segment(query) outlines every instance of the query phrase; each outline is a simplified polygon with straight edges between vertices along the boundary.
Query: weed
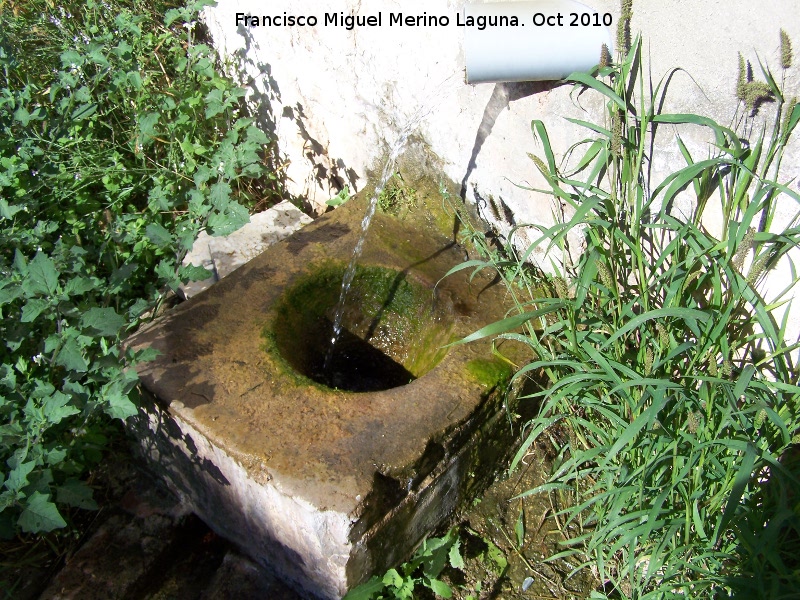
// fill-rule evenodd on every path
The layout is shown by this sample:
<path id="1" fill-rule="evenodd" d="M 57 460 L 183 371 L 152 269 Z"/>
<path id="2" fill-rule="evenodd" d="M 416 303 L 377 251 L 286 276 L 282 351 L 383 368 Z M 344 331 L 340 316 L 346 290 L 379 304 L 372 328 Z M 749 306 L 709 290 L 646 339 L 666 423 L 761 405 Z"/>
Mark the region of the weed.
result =
<path id="1" fill-rule="evenodd" d="M 476 532 L 469 529 L 462 531 L 458 528 L 453 528 L 443 537 L 426 539 L 408 562 L 387 571 L 383 577 L 374 576 L 367 582 L 353 589 L 345 596 L 346 600 L 412 599 L 418 597 L 420 587 L 429 589 L 436 597 L 449 598 L 453 597 L 453 586 L 458 587 L 463 593 L 464 600 L 475 600 L 483 588 L 480 580 L 468 586 L 449 584 L 444 581 L 443 575 L 449 568 L 451 572 L 464 572 L 468 569 L 462 550 L 462 540 L 466 538 L 477 540 L 482 548 L 474 558 L 496 576 L 501 576 L 506 570 L 508 563 L 501 550 L 489 540 L 482 537 Z"/>
<path id="2" fill-rule="evenodd" d="M 438 578 L 447 565 L 457 569 L 463 568 L 464 564 L 460 549 L 461 542 L 454 528 L 441 538 L 430 538 L 425 540 L 412 558 L 398 569 L 391 569 L 381 578 L 374 576 L 367 582 L 350 591 L 345 597 L 346 600 L 379 600 L 384 598 L 413 599 L 415 587 L 423 586 L 429 589 L 438 597 L 452 598 L 451 587 Z"/>
<path id="3" fill-rule="evenodd" d="M 325 202 L 327 206 L 335 208 L 346 203 L 351 197 L 349 186 L 345 185 L 340 192 L 330 199 Z"/>
<path id="4" fill-rule="evenodd" d="M 751 133 L 749 143 L 733 130 L 701 115 L 662 113 L 670 77 L 649 86 L 644 82 L 641 39 L 627 40 L 627 29 L 620 27 L 626 53 L 593 75 L 572 74 L 577 93 L 598 93 L 608 108 L 605 123 L 576 122 L 593 133 L 570 147 L 563 165 L 557 162 L 544 122 L 531 123 L 543 154 L 531 158 L 547 184 L 544 190 L 563 210 L 554 226 L 517 226 L 499 243 L 472 229 L 467 237 L 484 255 L 453 269 L 493 269 L 502 277 L 517 305 L 507 316 L 461 341 L 503 336 L 527 344 L 532 359 L 513 376 L 547 382 L 528 397 L 540 404 L 539 416 L 527 424 L 525 440 L 511 466 L 515 468 L 536 443 L 561 438 L 550 481 L 520 495 L 553 494 L 562 508 L 556 515 L 564 540 L 562 550 L 547 560 L 577 559 L 576 571 L 593 570 L 604 585 L 592 597 L 649 598 L 679 597 L 712 598 L 741 593 L 745 597 L 794 597 L 800 589 L 796 559 L 800 533 L 796 504 L 800 488 L 796 473 L 800 396 L 792 353 L 798 346 L 786 343 L 787 317 L 777 320 L 772 311 L 786 302 L 798 279 L 793 274 L 782 291 L 766 299 L 759 284 L 800 242 L 798 217 L 779 224 L 775 219 L 778 197 L 800 201 L 800 196 L 778 180 L 784 150 L 800 120 L 797 103 L 786 103 L 770 69 L 760 63 L 764 81 L 754 82 L 746 64 L 740 77 L 741 127 Z M 661 130 L 671 124 L 708 129 L 716 139 L 706 159 L 695 160 L 679 135 L 673 139 L 686 164 L 656 185 L 650 181 L 653 153 L 667 143 Z M 546 276 L 528 261 L 538 246 L 563 258 L 561 265 L 553 259 L 554 276 Z M 754 110 L 768 99 L 776 113 L 773 125 L 755 132 Z M 723 221 L 720 239 L 706 229 L 707 206 L 718 202 Z M 566 234 L 577 229 L 584 234 L 580 256 L 572 261 Z M 522 253 L 513 243 L 523 227 L 534 232 L 534 241 Z M 675 208 L 680 195 L 691 199 L 689 212 Z M 792 64 L 786 49 L 781 64 Z"/>
<path id="5" fill-rule="evenodd" d="M 378 207 L 382 213 L 397 215 L 402 211 L 416 206 L 416 190 L 408 185 L 403 179 L 400 173 L 395 173 L 389 180 L 380 194 L 378 198 Z"/>
<path id="6" fill-rule="evenodd" d="M 0 339 L 0 535 L 47 532 L 67 525 L 71 508 L 96 509 L 91 490 L 81 478 L 102 456 L 107 419 L 125 419 L 136 413 L 136 372 L 125 367 L 153 355 L 122 350 L 121 340 L 181 282 L 209 276 L 205 269 L 180 264 L 202 227 L 216 234 L 228 233 L 247 222 L 251 194 L 264 192 L 256 178 L 270 186 L 276 180 L 267 167 L 271 141 L 242 113 L 244 91 L 216 73 L 213 51 L 201 41 L 198 13 L 206 1 L 167 10 L 161 5 L 121 0 L 61 3 L 36 0 L 0 11 Z"/>

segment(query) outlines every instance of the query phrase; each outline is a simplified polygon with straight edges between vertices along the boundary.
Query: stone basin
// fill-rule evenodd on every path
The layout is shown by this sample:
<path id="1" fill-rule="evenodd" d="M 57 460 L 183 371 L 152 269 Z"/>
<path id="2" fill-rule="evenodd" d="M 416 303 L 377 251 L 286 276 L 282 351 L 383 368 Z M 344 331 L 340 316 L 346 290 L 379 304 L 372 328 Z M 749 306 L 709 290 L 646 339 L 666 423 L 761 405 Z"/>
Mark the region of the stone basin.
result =
<path id="1" fill-rule="evenodd" d="M 345 313 L 344 347 L 359 347 L 376 358 L 365 377 L 392 369 L 383 359 L 401 368 L 397 378 L 360 389 L 342 389 L 353 374 L 341 369 L 339 380 L 315 376 L 321 360 L 313 338 L 327 335 L 339 288 L 329 283 L 341 276 L 358 238 L 365 202 L 352 201 L 275 245 L 225 278 L 135 334 L 127 343 L 136 348 L 153 347 L 161 352 L 155 360 L 137 365 L 146 401 L 133 429 L 152 465 L 214 531 L 238 544 L 248 554 L 315 598 L 341 598 L 351 587 L 407 558 L 418 543 L 462 502 L 486 486 L 498 460 L 512 448 L 504 392 L 511 366 L 492 354 L 489 341 L 442 347 L 505 315 L 505 289 L 481 273 L 470 280 L 471 269 L 441 278 L 465 257 L 465 251 L 441 233 L 443 216 L 422 203 L 402 218 L 376 214 L 361 259 L 363 279 L 378 278 L 374 287 L 354 281 L 355 304 Z M 342 363 L 368 364 L 358 352 Z"/>

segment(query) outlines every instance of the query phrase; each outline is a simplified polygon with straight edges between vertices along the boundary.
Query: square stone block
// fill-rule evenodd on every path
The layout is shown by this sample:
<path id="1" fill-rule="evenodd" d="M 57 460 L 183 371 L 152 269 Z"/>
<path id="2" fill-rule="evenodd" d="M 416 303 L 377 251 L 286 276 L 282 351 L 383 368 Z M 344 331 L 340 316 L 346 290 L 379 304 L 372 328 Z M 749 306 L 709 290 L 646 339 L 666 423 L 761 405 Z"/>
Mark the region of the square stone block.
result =
<path id="1" fill-rule="evenodd" d="M 507 291 L 487 274 L 463 270 L 443 278 L 450 269 L 464 260 L 465 251 L 433 226 L 440 221 L 422 204 L 415 215 L 396 218 L 378 213 L 369 232 L 344 319 L 342 355 L 329 360 L 325 351 L 344 269 L 361 232 L 364 204 L 352 201 L 271 247 L 224 279 L 136 333 L 127 343 L 137 348 L 153 347 L 161 352 L 155 360 L 137 366 L 146 398 L 139 418 L 131 426 L 153 466 L 213 529 L 309 596 L 340 599 L 351 587 L 407 558 L 419 542 L 464 500 L 482 489 L 512 445 L 504 389 L 511 371 L 509 364 L 492 353 L 490 339 L 443 347 L 504 316 Z M 380 377 L 395 370 L 400 376 L 388 384 Z M 363 380 L 365 387 L 348 389 L 352 379 Z M 328 375 L 332 363 L 339 379 Z"/>

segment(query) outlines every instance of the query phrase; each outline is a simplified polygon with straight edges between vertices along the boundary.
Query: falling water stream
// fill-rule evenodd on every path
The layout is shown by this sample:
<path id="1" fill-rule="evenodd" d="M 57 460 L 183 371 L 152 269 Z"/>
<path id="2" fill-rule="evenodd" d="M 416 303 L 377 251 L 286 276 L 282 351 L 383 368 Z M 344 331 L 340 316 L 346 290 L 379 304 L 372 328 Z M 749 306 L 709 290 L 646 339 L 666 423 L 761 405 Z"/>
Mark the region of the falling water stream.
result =
<path id="1" fill-rule="evenodd" d="M 341 289 L 334 317 L 332 335 L 322 370 L 328 374 L 337 342 L 341 334 L 348 293 L 355 276 L 357 264 L 362 252 L 369 228 L 376 210 L 379 198 L 383 190 L 394 173 L 396 162 L 400 154 L 407 144 L 410 136 L 422 120 L 430 114 L 446 92 L 451 91 L 456 75 L 451 75 L 443 81 L 425 104 L 421 106 L 402 129 L 390 148 L 389 155 L 384 165 L 379 181 L 373 192 L 366 212 L 361 224 L 361 232 L 344 275 Z"/>

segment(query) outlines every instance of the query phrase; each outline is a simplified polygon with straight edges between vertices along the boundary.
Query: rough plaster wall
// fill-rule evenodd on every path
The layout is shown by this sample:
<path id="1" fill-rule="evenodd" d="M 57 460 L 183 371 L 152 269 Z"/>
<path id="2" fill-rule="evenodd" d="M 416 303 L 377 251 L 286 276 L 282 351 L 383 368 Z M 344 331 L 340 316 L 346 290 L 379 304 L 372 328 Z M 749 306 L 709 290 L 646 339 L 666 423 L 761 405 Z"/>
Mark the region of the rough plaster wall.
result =
<path id="1" fill-rule="evenodd" d="M 455 14 L 463 8 L 464 0 L 433 0 L 410 2 L 387 0 L 274 0 L 268 3 L 251 0 L 220 0 L 217 8 L 207 10 L 206 19 L 219 50 L 231 58 L 232 68 L 260 96 L 270 101 L 271 111 L 263 104 L 262 127 L 277 134 L 291 191 L 318 209 L 346 183 L 356 192 L 366 185 L 368 174 L 380 169 L 380 161 L 399 132 L 410 120 L 425 113 L 416 132 L 440 158 L 444 174 L 461 185 L 466 200 L 478 203 L 480 213 L 503 233 L 514 223 L 552 223 L 552 200 L 518 186 L 543 187 L 543 183 L 526 153 L 539 151 L 529 129 L 532 118 L 547 122 L 554 149 L 562 152 L 586 134 L 563 118 L 602 119 L 602 103 L 586 95 L 578 105 L 569 97 L 570 87 L 543 83 L 464 85 L 463 28 L 455 26 Z M 684 67 L 672 80 L 667 111 L 700 113 L 729 125 L 737 108 L 734 93 L 739 51 L 752 61 L 758 78 L 757 54 L 778 72 L 779 28 L 784 27 L 800 53 L 800 25 L 793 0 L 722 0 L 699 2 L 688 0 L 636 0 L 632 30 L 642 32 L 654 79 L 658 81 L 671 67 Z M 341 26 L 236 28 L 235 13 L 276 15 L 285 12 L 294 15 L 314 14 L 321 20 L 325 12 L 366 15 L 384 13 L 384 27 L 363 27 L 348 31 Z M 449 27 L 387 27 L 388 12 L 450 16 Z M 676 147 L 665 145 L 654 161 L 656 181 L 684 163 Z M 710 137 L 703 130 L 682 128 L 681 135 L 696 158 L 708 154 Z M 796 141 L 785 155 L 783 181 L 800 175 L 800 152 Z M 489 195 L 506 206 L 511 219 L 497 219 L 486 206 Z M 596 11 L 619 15 L 618 0 L 589 0 Z M 792 94 L 800 89 L 800 68 L 795 67 L 786 83 Z M 794 201 L 786 201 L 779 210 L 784 224 L 796 210 Z M 786 281 L 789 268 L 785 264 L 775 280 Z M 662 132 L 666 141 L 679 129 L 663 127 Z M 793 319 L 793 331 L 800 331 L 800 314 Z M 545 256 L 534 257 L 546 266 Z M 769 118 L 769 106 L 762 113 Z"/>

